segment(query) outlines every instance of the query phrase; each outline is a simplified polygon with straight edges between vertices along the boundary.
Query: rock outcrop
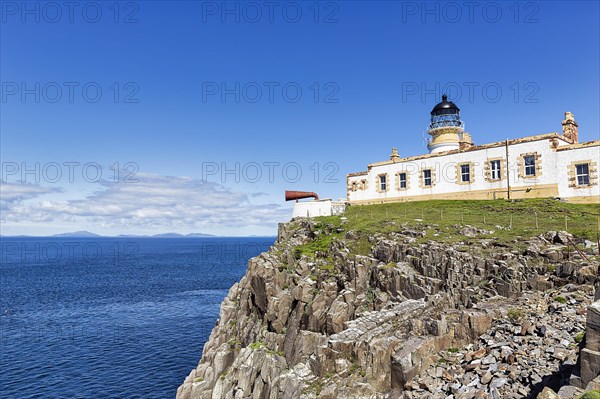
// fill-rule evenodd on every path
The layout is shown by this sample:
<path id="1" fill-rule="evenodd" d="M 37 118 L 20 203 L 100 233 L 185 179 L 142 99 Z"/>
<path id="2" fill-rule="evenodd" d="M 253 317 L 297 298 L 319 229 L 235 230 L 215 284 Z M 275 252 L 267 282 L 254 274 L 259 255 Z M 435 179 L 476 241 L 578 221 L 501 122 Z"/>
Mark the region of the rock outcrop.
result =
<path id="1" fill-rule="evenodd" d="M 588 308 L 587 315 L 587 325 L 585 339 L 585 348 L 582 349 L 581 354 L 581 370 L 580 374 L 581 380 L 581 385 L 586 387 L 600 375 L 600 294 L 600 287 L 598 289 L 595 296 L 597 300 Z"/>
<path id="2" fill-rule="evenodd" d="M 472 240 L 470 230 L 464 232 L 465 241 L 449 244 L 421 241 L 428 226 L 413 227 L 399 226 L 394 233 L 368 236 L 336 226 L 307 220 L 297 220 L 280 226 L 276 243 L 270 250 L 250 260 L 245 277 L 231 288 L 221 306 L 220 317 L 206 344 L 198 367 L 192 371 L 177 391 L 177 399 L 240 398 L 493 398 L 534 397 L 547 385 L 557 389 L 566 384 L 577 363 L 577 341 L 585 329 L 586 308 L 592 301 L 593 285 L 597 277 L 597 246 L 590 246 L 587 257 L 565 256 L 566 233 L 554 232 L 525 241 L 520 240 L 511 247 L 488 240 Z M 588 313 L 589 374 L 597 373 L 599 310 L 594 304 Z M 581 355 L 582 381 L 584 362 Z"/>
<path id="3" fill-rule="evenodd" d="M 571 285 L 567 285 L 560 290 L 548 292 L 526 292 L 519 298 L 513 301 L 504 314 L 494 320 L 491 327 L 473 343 L 461 348 L 455 348 L 440 354 L 440 360 L 426 371 L 406 385 L 408 398 L 421 397 L 427 394 L 442 398 L 450 396 L 457 398 L 477 397 L 486 398 L 522 398 L 533 397 L 544 388 L 548 388 L 543 395 L 549 395 L 549 389 L 559 389 L 568 384 L 572 373 L 577 371 L 578 342 L 585 328 L 585 308 L 590 300 Z M 571 392 L 567 397 L 567 389 L 561 391 L 561 398 L 578 396 L 583 390 L 571 386 Z"/>

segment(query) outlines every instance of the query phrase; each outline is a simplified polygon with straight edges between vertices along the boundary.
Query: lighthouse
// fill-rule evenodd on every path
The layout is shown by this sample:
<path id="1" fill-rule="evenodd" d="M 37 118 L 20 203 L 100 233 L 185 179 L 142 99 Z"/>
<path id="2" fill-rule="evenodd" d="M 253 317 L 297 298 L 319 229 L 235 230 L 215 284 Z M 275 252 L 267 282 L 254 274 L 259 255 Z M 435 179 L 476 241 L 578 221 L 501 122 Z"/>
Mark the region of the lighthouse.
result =
<path id="1" fill-rule="evenodd" d="M 469 134 L 464 132 L 464 125 L 460 118 L 460 109 L 452 101 L 448 101 L 447 95 L 442 95 L 442 101 L 435 106 L 430 113 L 431 117 L 428 133 L 432 137 L 428 142 L 428 148 L 430 153 L 436 153 L 460 149 L 473 144 Z"/>

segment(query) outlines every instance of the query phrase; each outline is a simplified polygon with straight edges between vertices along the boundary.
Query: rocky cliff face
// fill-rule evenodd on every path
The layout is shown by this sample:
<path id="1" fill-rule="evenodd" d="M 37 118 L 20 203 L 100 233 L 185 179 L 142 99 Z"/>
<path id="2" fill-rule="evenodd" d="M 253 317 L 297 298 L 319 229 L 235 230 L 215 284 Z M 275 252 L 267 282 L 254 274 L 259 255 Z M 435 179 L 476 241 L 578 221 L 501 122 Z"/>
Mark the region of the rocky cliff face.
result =
<path id="1" fill-rule="evenodd" d="M 593 285 L 598 275 L 597 246 L 587 241 L 588 255 L 570 254 L 566 261 L 566 233 L 553 232 L 515 244 L 514 248 L 495 245 L 493 240 L 469 240 L 471 231 L 467 227 L 463 242 L 448 244 L 418 241 L 431 226 L 408 227 L 399 225 L 396 233 L 369 236 L 368 250 L 359 250 L 360 232 L 348 231 L 339 239 L 330 239 L 325 249 L 315 251 L 313 256 L 305 255 L 299 248 L 325 236 L 338 227 L 307 220 L 300 220 L 280 225 L 277 242 L 269 251 L 251 260 L 245 276 L 231 288 L 221 307 L 220 317 L 204 349 L 200 362 L 177 391 L 177 399 L 240 398 L 413 398 L 533 397 L 548 383 L 558 389 L 576 368 L 578 351 L 577 343 L 585 329 L 586 308 L 593 299 Z"/>

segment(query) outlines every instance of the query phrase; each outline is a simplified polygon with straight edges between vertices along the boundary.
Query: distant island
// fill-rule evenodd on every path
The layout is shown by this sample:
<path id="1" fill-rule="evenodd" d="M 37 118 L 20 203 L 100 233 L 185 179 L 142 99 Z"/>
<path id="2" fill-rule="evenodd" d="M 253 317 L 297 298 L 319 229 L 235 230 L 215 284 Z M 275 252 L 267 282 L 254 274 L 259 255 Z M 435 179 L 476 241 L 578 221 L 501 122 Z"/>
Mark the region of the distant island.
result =
<path id="1" fill-rule="evenodd" d="M 46 237 L 54 237 L 58 238 L 62 237 L 73 238 L 96 238 L 109 237 L 132 238 L 195 238 L 212 237 L 216 237 L 215 235 L 200 233 L 178 234 L 180 233 L 166 233 L 151 235 L 129 235 L 123 234 L 116 236 L 104 236 L 100 235 L 87 231 L 78 231 L 74 232 L 70 232 L 51 235 Z M 3 237 L 39 237 L 41 236 L 18 235 L 13 236 L 5 235 L 0 236 Z"/>
<path id="2" fill-rule="evenodd" d="M 100 235 L 86 231 L 75 231 L 77 232 L 72 232 L 57 234 L 52 235 L 51 237 L 71 237 L 86 238 L 101 237 Z"/>

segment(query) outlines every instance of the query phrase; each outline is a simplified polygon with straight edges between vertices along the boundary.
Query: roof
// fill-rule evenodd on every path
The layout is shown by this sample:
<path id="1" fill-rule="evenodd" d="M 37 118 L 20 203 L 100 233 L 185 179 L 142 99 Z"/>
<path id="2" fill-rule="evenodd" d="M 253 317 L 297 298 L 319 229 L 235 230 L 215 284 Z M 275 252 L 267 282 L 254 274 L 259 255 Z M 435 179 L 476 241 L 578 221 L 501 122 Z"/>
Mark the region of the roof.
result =
<path id="1" fill-rule="evenodd" d="M 460 149 L 436 153 L 431 153 L 407 157 L 368 164 L 368 169 L 371 169 L 372 167 L 411 161 L 430 158 L 439 157 L 460 153 L 505 146 L 507 141 L 501 141 L 487 144 L 472 146 L 467 149 L 460 150 Z M 508 140 L 508 145 L 512 145 L 529 142 L 553 139 L 558 139 L 569 144 L 555 149 L 558 151 L 562 151 L 576 148 L 585 147 L 600 146 L 600 141 L 593 141 L 585 143 L 580 143 L 572 144 L 562 135 L 555 132 Z M 369 172 L 365 171 L 349 174 L 346 177 L 365 175 Z"/>
<path id="2" fill-rule="evenodd" d="M 451 101 L 447 101 L 447 95 L 444 94 L 442 97 L 442 101 L 434 106 L 434 107 L 431 112 L 431 115 L 452 114 L 459 113 L 460 109 Z"/>
<path id="3" fill-rule="evenodd" d="M 565 146 L 559 147 L 555 150 L 557 151 L 564 151 L 576 149 L 581 148 L 586 148 L 591 147 L 600 146 L 600 140 L 594 140 L 596 141 L 591 141 L 579 143 L 572 144 Z"/>

